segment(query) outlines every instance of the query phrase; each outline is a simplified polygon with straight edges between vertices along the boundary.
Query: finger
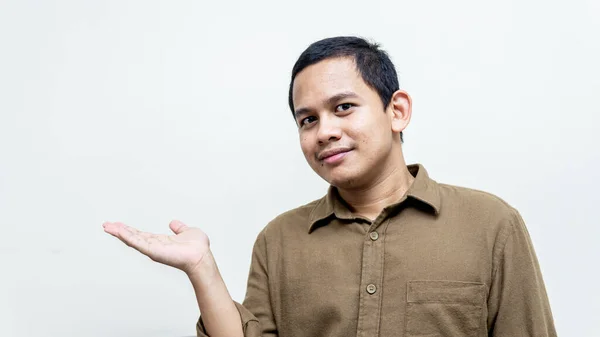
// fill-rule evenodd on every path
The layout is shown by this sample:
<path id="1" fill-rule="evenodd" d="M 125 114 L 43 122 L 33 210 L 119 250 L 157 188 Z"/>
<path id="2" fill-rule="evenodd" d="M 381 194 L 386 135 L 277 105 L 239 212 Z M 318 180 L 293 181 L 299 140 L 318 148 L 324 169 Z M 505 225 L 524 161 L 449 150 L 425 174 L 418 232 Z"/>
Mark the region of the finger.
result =
<path id="1" fill-rule="evenodd" d="M 118 229 L 119 225 L 116 223 L 108 222 L 106 222 L 102 225 L 105 232 L 110 234 L 114 236 L 117 236 Z"/>
<path id="2" fill-rule="evenodd" d="M 147 241 L 158 236 L 155 234 L 140 231 L 132 227 L 123 224 L 118 222 L 114 223 L 105 222 L 103 225 L 105 232 L 113 235 L 114 236 L 119 238 L 119 231 L 124 229 L 128 230 L 137 236 L 139 236 L 141 240 Z"/>
<path id="3" fill-rule="evenodd" d="M 105 231 L 121 240 L 122 242 L 146 255 L 149 253 L 148 233 L 141 232 L 134 228 L 118 222 L 116 223 L 110 223 L 105 225 Z"/>
<path id="4" fill-rule="evenodd" d="M 189 227 L 180 221 L 178 220 L 174 220 L 170 222 L 169 226 L 172 231 L 176 234 L 179 234 L 188 229 Z"/>
<path id="5" fill-rule="evenodd" d="M 150 246 L 152 241 L 157 241 L 150 239 L 154 236 L 147 233 L 141 232 L 133 228 L 125 226 L 119 231 L 119 238 L 127 245 L 135 249 L 146 256 L 150 256 L 151 252 Z"/>
<path id="6" fill-rule="evenodd" d="M 109 230 L 114 231 L 115 229 L 122 228 L 128 228 L 132 231 L 141 233 L 143 233 L 138 230 L 121 222 L 107 222 L 103 223 L 104 230 Z"/>
<path id="7" fill-rule="evenodd" d="M 105 222 L 103 225 L 104 231 L 114 236 L 118 236 L 118 232 L 124 227 L 128 227 L 124 224 L 119 222 Z"/>

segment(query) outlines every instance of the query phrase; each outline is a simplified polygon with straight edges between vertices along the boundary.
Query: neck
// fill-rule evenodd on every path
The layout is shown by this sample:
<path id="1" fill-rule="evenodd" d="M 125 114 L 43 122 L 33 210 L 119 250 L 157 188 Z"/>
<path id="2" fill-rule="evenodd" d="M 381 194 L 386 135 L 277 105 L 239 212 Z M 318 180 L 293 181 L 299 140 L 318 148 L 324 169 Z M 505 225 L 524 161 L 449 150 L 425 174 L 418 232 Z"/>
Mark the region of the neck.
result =
<path id="1" fill-rule="evenodd" d="M 338 191 L 343 200 L 351 207 L 352 212 L 367 218 L 373 220 L 378 216 L 385 207 L 399 201 L 405 194 L 415 179 L 409 172 L 402 155 L 401 155 L 390 164 L 388 169 L 383 171 L 371 184 L 360 187 L 350 189 L 338 188 Z"/>

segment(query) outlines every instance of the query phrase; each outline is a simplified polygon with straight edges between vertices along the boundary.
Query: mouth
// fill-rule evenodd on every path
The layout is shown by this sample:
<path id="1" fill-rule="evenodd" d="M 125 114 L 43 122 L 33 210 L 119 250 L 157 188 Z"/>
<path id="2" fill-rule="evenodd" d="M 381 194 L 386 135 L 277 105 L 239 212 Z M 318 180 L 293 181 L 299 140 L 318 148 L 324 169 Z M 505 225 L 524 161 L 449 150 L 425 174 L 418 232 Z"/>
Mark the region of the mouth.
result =
<path id="1" fill-rule="evenodd" d="M 339 149 L 334 149 L 325 151 L 319 154 L 317 158 L 321 161 L 324 161 L 325 163 L 332 164 L 340 162 L 352 149 L 350 148 L 337 148 Z"/>

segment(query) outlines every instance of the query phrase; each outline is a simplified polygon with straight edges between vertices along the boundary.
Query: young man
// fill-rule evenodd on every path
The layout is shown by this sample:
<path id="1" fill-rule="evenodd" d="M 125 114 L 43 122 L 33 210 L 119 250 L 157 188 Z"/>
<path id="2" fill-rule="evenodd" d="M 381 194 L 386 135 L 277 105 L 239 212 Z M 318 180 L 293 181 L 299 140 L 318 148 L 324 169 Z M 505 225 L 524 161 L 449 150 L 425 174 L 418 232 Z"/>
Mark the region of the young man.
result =
<path id="1" fill-rule="evenodd" d="M 233 302 L 220 276 L 206 236 L 201 230 L 173 221 L 170 225 L 176 236 L 146 234 L 120 223 L 104 223 L 105 230 L 154 260 L 184 270 L 193 284 L 202 316 L 197 325 L 198 336 L 294 336 L 464 336 L 556 336 L 548 300 L 537 259 L 526 228 L 518 212 L 496 196 L 483 192 L 439 183 L 430 178 L 422 164 L 406 165 L 402 150 L 402 133 L 411 119 L 411 97 L 399 88 L 396 71 L 388 56 L 375 45 L 356 37 L 335 37 L 315 42 L 304 51 L 293 68 L 288 101 L 297 124 L 302 151 L 313 170 L 331 185 L 326 196 L 278 216 L 260 232 L 254 247 L 244 305 Z"/>

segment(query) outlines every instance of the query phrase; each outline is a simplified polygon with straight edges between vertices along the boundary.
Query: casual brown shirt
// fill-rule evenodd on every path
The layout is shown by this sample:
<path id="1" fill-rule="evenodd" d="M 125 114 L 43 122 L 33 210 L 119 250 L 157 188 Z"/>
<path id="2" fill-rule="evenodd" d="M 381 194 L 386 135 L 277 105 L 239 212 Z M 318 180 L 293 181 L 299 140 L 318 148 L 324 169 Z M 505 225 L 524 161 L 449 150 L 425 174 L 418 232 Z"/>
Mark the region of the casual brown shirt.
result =
<path id="1" fill-rule="evenodd" d="M 254 246 L 246 296 L 243 305 L 236 303 L 242 319 L 245 336 L 319 337 L 330 336 L 417 336 L 421 337 L 448 336 L 472 337 L 479 336 L 556 336 L 553 320 L 539 265 L 526 227 L 518 211 L 496 196 L 480 191 L 438 183 L 430 178 L 422 165 L 408 165 L 415 180 L 401 201 L 385 208 L 374 221 L 354 215 L 332 186 L 325 197 L 278 216 L 261 231 Z M 198 336 L 206 336 L 201 318 L 197 325 Z"/>

